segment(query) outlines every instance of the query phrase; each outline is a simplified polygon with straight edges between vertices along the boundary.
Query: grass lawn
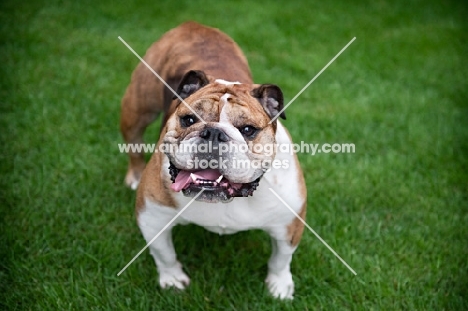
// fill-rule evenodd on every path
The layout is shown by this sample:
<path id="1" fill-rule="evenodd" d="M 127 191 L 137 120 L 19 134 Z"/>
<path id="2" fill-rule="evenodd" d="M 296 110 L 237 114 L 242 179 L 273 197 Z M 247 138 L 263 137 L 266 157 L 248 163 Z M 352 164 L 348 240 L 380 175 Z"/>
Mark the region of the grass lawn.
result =
<path id="1" fill-rule="evenodd" d="M 28 1 L 20 3 L 6 0 L 0 4 L 0 121 L 1 125 L 0 184 L 0 310 L 429 310 L 468 310 L 468 35 L 467 8 L 457 1 L 328 1 L 256 2 L 136 1 Z M 309 193 L 307 221 L 357 272 L 355 276 L 307 230 L 291 264 L 297 290 L 293 302 L 272 300 L 263 284 L 270 247 L 268 235 L 255 231 L 220 237 L 195 226 L 177 227 L 174 245 L 193 283 L 185 292 L 163 291 L 157 286 L 157 271 L 147 250 L 118 278 L 117 273 L 146 244 L 136 225 L 134 214 L 135 193 L 122 185 L 128 158 L 118 152 L 120 100 L 138 60 L 116 37 L 124 38 L 140 55 L 164 32 L 186 20 L 195 20 L 221 29 L 236 40 L 248 57 L 256 82 L 279 84 L 288 101 L 354 37 L 356 41 L 288 108 L 286 124 L 295 140 L 311 143 L 355 143 L 355 154 L 300 154 Z M 146 135 L 147 141 L 156 142 L 159 124 L 152 125 Z"/>

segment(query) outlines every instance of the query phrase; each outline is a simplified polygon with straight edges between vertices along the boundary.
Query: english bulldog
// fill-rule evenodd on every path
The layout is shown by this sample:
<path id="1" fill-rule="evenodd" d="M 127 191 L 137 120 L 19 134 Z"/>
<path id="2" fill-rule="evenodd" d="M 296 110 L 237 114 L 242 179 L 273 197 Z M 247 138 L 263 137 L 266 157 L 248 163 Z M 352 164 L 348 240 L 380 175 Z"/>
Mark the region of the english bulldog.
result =
<path id="1" fill-rule="evenodd" d="M 278 86 L 270 84 L 254 84 L 247 60 L 236 43 L 221 31 L 192 22 L 187 22 L 167 32 L 147 50 L 144 59 L 167 84 L 171 90 L 142 63 L 137 66 L 122 101 L 121 114 L 121 131 L 127 144 L 142 144 L 145 128 L 162 112 L 163 118 L 158 147 L 146 166 L 143 153 L 131 152 L 129 166 L 125 181 L 130 188 L 137 189 L 136 208 L 137 223 L 147 243 L 159 234 L 149 247 L 159 274 L 159 283 L 162 288 L 175 287 L 182 290 L 191 282 L 177 258 L 172 239 L 172 228 L 179 224 L 193 223 L 219 234 L 228 234 L 251 229 L 262 229 L 270 235 L 272 243 L 272 253 L 268 263 L 268 273 L 265 281 L 270 294 L 281 299 L 293 299 L 294 287 L 290 264 L 303 232 L 303 224 L 273 193 L 281 197 L 294 212 L 304 219 L 306 211 L 306 188 L 302 171 L 295 154 L 280 152 L 266 146 L 292 143 L 289 133 L 277 118 L 278 112 L 284 120 L 282 91 Z"/>

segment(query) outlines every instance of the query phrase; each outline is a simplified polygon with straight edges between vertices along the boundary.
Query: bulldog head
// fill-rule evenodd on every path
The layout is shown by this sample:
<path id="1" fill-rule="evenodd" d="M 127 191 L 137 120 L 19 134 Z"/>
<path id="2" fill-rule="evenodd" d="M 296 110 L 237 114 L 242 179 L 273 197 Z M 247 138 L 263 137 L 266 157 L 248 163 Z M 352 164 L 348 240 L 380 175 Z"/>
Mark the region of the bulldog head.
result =
<path id="1" fill-rule="evenodd" d="M 268 145 L 275 146 L 276 122 L 269 123 L 283 108 L 283 96 L 279 87 L 275 85 L 242 84 L 208 78 L 203 71 L 189 71 L 182 79 L 177 89 L 178 94 L 185 103 L 177 99 L 175 110 L 166 120 L 166 130 L 162 134 L 165 153 L 168 157 L 170 162 L 169 170 L 173 183 L 171 187 L 175 191 L 182 191 L 184 195 L 193 197 L 205 187 L 205 191 L 196 199 L 207 202 L 229 202 L 234 197 L 245 197 L 251 195 L 257 187 L 262 176 L 269 168 L 275 156 L 274 148 L 261 148 Z M 285 118 L 282 112 L 280 117 Z"/>

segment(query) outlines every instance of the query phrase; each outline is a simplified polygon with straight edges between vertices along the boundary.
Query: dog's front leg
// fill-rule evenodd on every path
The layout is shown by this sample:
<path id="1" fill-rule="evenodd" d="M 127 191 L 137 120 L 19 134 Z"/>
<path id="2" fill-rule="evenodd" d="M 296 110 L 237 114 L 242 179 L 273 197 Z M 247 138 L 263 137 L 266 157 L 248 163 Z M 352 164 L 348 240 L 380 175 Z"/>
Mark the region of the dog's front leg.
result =
<path id="1" fill-rule="evenodd" d="M 160 234 L 149 246 L 150 252 L 154 259 L 159 273 L 159 283 L 162 288 L 175 287 L 179 289 L 183 289 L 190 284 L 190 278 L 183 272 L 181 263 L 177 259 L 177 258 L 172 240 L 172 231 L 173 225 L 161 231 L 167 223 L 171 221 L 173 215 L 165 215 L 161 214 L 157 215 L 151 215 L 151 213 L 143 213 L 139 215 L 138 223 L 145 240 L 149 243 L 156 235 Z"/>
<path id="2" fill-rule="evenodd" d="M 268 263 L 268 274 L 265 281 L 271 294 L 276 298 L 285 299 L 293 299 L 294 288 L 294 284 L 290 270 L 290 265 L 292 258 L 292 256 L 297 247 L 292 245 L 291 240 L 287 238 L 287 236 L 283 230 L 279 230 L 276 228 L 268 231 L 271 237 L 272 247 L 272 253 Z"/>

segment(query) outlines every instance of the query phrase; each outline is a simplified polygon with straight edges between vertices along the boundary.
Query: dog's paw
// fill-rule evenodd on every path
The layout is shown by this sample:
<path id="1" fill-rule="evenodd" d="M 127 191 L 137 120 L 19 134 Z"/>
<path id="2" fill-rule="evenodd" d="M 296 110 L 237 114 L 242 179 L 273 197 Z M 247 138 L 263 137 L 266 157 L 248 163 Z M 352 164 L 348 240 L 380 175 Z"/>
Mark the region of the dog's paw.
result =
<path id="1" fill-rule="evenodd" d="M 267 277 L 265 281 L 267 285 L 269 291 L 273 297 L 281 299 L 293 299 L 294 288 L 294 284 L 291 273 L 288 271 L 277 274 L 270 272 Z"/>
<path id="2" fill-rule="evenodd" d="M 141 174 L 139 173 L 137 173 L 133 170 L 128 170 L 128 171 L 125 178 L 125 182 L 126 186 L 127 186 L 133 190 L 136 190 L 140 182 Z"/>
<path id="3" fill-rule="evenodd" d="M 179 263 L 173 267 L 163 269 L 159 271 L 159 282 L 160 286 L 164 289 L 172 287 L 182 290 L 186 288 L 190 283 L 190 278 L 183 272 L 182 267 L 180 263 Z"/>

